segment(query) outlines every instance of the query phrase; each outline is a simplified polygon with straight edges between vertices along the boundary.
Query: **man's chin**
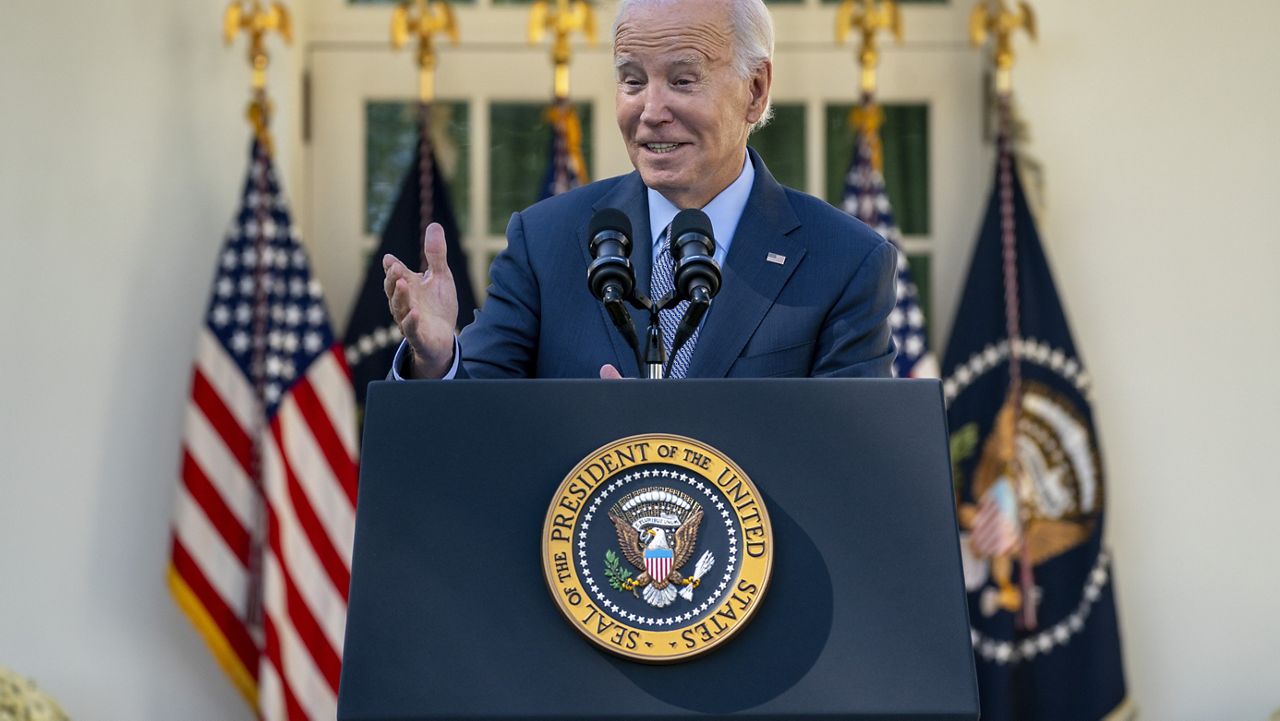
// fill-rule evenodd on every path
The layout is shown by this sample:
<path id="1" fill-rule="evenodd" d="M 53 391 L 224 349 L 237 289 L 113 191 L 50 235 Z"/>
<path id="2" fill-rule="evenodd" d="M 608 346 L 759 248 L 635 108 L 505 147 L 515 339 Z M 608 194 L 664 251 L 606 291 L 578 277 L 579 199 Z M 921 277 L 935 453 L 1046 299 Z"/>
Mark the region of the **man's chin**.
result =
<path id="1" fill-rule="evenodd" d="M 668 198 L 679 194 L 688 188 L 688 184 L 684 178 L 683 173 L 664 168 L 660 169 L 654 168 L 642 162 L 637 168 L 646 187 L 658 192 Z"/>

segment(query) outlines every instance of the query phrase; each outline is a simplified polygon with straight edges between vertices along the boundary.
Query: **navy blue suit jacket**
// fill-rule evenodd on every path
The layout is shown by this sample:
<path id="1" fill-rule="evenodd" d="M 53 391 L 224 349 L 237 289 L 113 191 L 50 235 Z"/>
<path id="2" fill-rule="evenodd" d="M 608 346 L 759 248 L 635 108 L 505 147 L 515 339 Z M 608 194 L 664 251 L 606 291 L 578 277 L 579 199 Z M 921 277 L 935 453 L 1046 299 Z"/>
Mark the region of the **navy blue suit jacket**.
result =
<path id="1" fill-rule="evenodd" d="M 822 201 L 778 184 L 754 151 L 748 151 L 757 175 L 722 270 L 723 284 L 705 319 L 687 372 L 690 378 L 835 376 L 842 377 L 890 376 L 894 350 L 886 318 L 895 305 L 895 248 L 861 222 Z M 524 377 L 597 378 L 602 364 L 613 364 L 626 377 L 640 376 L 636 355 L 611 323 L 602 304 L 590 294 L 585 277 L 590 261 L 588 223 L 594 210 L 617 207 L 630 217 L 634 233 L 633 261 L 639 288 L 648 288 L 652 251 L 646 188 L 637 172 L 600 181 L 549 199 L 513 215 L 507 230 L 508 248 L 493 261 L 487 301 L 461 336 L 462 360 L 458 377 L 491 378 Z M 643 339 L 648 314 L 633 310 L 637 331 Z M 786 258 L 781 264 L 767 260 L 769 253 Z"/>

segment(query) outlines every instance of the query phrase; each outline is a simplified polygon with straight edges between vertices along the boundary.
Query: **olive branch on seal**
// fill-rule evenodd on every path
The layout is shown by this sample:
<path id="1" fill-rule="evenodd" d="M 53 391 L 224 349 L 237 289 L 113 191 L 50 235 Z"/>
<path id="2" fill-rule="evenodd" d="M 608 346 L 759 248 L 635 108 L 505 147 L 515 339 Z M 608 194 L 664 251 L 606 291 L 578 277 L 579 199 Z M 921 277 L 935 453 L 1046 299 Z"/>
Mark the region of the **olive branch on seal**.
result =
<path id="1" fill-rule="evenodd" d="M 631 570 L 621 567 L 619 556 L 611 550 L 606 550 L 605 555 L 605 574 L 611 587 L 616 590 L 622 591 L 627 589 L 624 584 L 631 579 Z"/>

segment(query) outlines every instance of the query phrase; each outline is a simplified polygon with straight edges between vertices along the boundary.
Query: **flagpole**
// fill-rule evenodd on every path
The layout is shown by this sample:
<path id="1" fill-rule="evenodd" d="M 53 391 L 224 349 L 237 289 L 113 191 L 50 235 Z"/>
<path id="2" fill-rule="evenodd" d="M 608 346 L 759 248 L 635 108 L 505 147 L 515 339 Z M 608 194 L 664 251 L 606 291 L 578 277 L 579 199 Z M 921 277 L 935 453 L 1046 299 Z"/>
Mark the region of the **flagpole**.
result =
<path id="1" fill-rule="evenodd" d="M 903 34 L 901 11 L 895 0 L 843 0 L 837 11 L 835 30 L 837 44 L 843 44 L 854 30 L 858 31 L 860 39 L 856 56 L 856 61 L 860 70 L 860 90 L 864 101 L 874 98 L 877 88 L 877 75 L 880 53 L 877 35 L 882 31 L 890 30 L 898 44 L 902 44 Z"/>
<path id="2" fill-rule="evenodd" d="M 247 118 L 254 130 L 255 136 L 269 155 L 272 151 L 269 124 L 272 107 L 265 91 L 266 73 L 270 58 L 265 45 L 266 36 L 272 32 L 278 32 L 287 44 L 292 43 L 292 20 L 287 8 L 278 0 L 267 5 L 260 0 L 233 0 L 224 11 L 223 36 L 225 45 L 230 45 L 242 31 L 249 36 L 248 51 L 248 60 L 252 70 L 252 98 L 247 110 Z"/>
<path id="3" fill-rule="evenodd" d="M 527 30 L 527 39 L 530 45 L 540 43 L 549 31 L 553 36 L 551 53 L 554 71 L 554 97 L 558 103 L 568 103 L 570 95 L 570 72 L 571 54 L 570 37 L 576 33 L 582 33 L 589 44 L 594 45 L 597 39 L 595 15 L 591 5 L 587 0 L 554 0 L 554 7 L 549 0 L 536 0 L 531 7 Z"/>
<path id="4" fill-rule="evenodd" d="M 251 170 L 257 202 L 254 206 L 254 231 L 251 240 L 255 255 L 250 372 L 255 397 L 262 408 L 266 406 L 266 378 L 267 330 L 269 304 L 268 289 L 262 278 L 269 270 L 270 257 L 267 251 L 271 240 L 264 231 L 271 219 L 265 200 L 269 195 L 268 162 L 274 151 L 269 126 L 273 108 L 266 91 L 266 73 L 270 60 L 265 43 L 268 34 L 278 32 L 287 45 L 292 42 L 292 22 L 287 8 L 279 1 L 266 5 L 260 0 L 233 0 L 224 11 L 223 33 L 224 43 L 229 46 L 242 31 L 248 36 L 248 59 L 251 69 L 251 98 L 245 115 L 252 128 L 256 144 Z M 267 518 L 265 505 L 259 502 L 255 509 L 254 527 L 251 531 L 251 551 L 249 555 L 246 622 L 251 628 L 262 629 L 262 563 Z M 261 496 L 266 498 L 262 487 L 262 446 L 264 428 L 254 429 L 251 465 L 251 480 Z"/>
<path id="5" fill-rule="evenodd" d="M 1016 58 L 1013 48 L 1013 35 L 1024 28 L 1034 41 L 1037 33 L 1036 15 L 1025 0 L 1020 0 L 1016 10 L 1008 8 L 1007 0 L 982 0 L 975 6 L 970 19 L 970 38 L 974 47 L 984 47 L 990 37 L 995 37 L 994 58 L 996 69 L 998 178 L 1000 196 L 1003 245 L 1003 268 L 1007 333 L 1010 345 L 1009 358 L 1009 396 L 1014 402 L 1013 411 L 1016 417 L 1019 412 L 1021 392 L 1021 342 L 1017 269 L 1016 224 L 1013 205 L 1012 129 L 1012 72 Z"/>
<path id="6" fill-rule="evenodd" d="M 446 0 L 402 0 L 393 12 L 391 26 L 391 42 L 393 49 L 402 49 L 413 34 L 418 42 L 416 61 L 419 71 L 419 88 L 417 110 L 417 122 L 419 165 L 420 237 L 434 219 L 434 158 L 430 135 L 431 108 L 435 98 L 435 79 L 436 55 L 433 35 L 444 34 L 455 46 L 459 39 L 458 23 L 451 7 Z M 420 260 L 420 268 L 426 265 L 425 255 Z"/>
<path id="7" fill-rule="evenodd" d="M 586 178 L 586 169 L 579 150 L 581 130 L 579 121 L 570 101 L 570 66 L 572 59 L 570 40 L 575 33 L 583 34 L 588 44 L 595 45 L 597 38 L 597 29 L 594 11 L 590 2 L 581 0 L 536 0 L 531 7 L 527 27 L 527 40 L 530 45 L 540 43 L 550 32 L 552 36 L 551 55 L 553 67 L 553 102 L 546 112 L 546 118 L 550 125 L 556 142 L 563 143 L 568 162 L 574 165 L 574 173 L 580 182 Z M 568 168 L 558 168 L 554 185 L 562 186 L 561 180 L 569 176 Z"/>
<path id="8" fill-rule="evenodd" d="M 394 49 L 401 50 L 409 40 L 411 35 L 416 37 L 418 43 L 416 60 L 419 68 L 419 101 L 423 104 L 430 104 L 435 97 L 434 76 L 436 57 L 433 35 L 444 34 L 455 46 L 459 39 L 458 25 L 452 9 L 447 0 L 400 0 L 399 4 L 393 11 L 391 30 L 391 44 Z"/>
<path id="9" fill-rule="evenodd" d="M 849 113 L 849 126 L 869 144 L 873 169 L 883 172 L 883 155 L 879 132 L 885 117 L 876 98 L 880 52 L 877 35 L 882 31 L 889 30 L 900 45 L 903 38 L 903 28 L 900 7 L 892 0 L 844 0 L 837 11 L 835 30 L 836 42 L 842 45 L 855 30 L 861 35 L 855 59 L 859 69 L 860 103 Z"/>
<path id="10" fill-rule="evenodd" d="M 1027 1 L 1019 0 L 1016 9 L 1011 9 L 1006 0 L 982 0 L 975 6 L 970 19 L 970 38 L 974 47 L 984 47 L 990 37 L 994 37 L 994 59 L 996 71 L 998 186 L 1001 219 L 1002 267 L 1006 331 L 1009 347 L 1009 382 L 1005 403 L 1012 420 L 1012 432 L 1003 439 L 1009 446 L 1002 455 L 1009 459 L 1007 473 L 1012 477 L 1021 477 L 1022 473 L 1015 447 L 1022 407 L 1022 347 L 1016 221 L 1014 203 L 1013 132 L 1012 103 L 1012 72 L 1016 59 L 1013 47 L 1013 36 L 1019 30 L 1025 30 L 1034 41 L 1037 35 L 1036 16 Z M 1036 603 L 1032 600 L 1035 587 L 1030 547 L 1024 536 L 1019 553 L 1021 604 L 1020 625 L 1029 630 L 1037 628 Z"/>

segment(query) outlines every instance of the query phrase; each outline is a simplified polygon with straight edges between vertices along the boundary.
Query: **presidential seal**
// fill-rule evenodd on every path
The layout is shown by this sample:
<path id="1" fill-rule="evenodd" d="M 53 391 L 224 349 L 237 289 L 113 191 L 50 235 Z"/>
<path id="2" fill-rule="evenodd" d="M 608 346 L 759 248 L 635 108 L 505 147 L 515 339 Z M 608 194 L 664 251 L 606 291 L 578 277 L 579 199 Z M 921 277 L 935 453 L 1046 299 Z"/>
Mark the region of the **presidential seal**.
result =
<path id="1" fill-rule="evenodd" d="M 762 497 L 742 469 L 714 448 L 689 438 L 667 435 L 643 435 L 621 439 L 589 454 L 563 480 L 552 499 L 544 524 L 542 554 L 545 576 L 553 599 L 573 627 L 601 648 L 630 659 L 654 664 L 689 660 L 718 647 L 742 629 L 758 609 L 769 580 L 773 555 L 773 533 Z"/>
<path id="2" fill-rule="evenodd" d="M 971 407 L 994 413 L 987 429 L 977 420 L 952 425 L 951 453 L 957 488 L 957 508 L 965 582 L 974 616 L 972 641 L 979 658 L 999 664 L 1019 664 L 1050 654 L 1086 630 L 1088 621 L 1110 582 L 1109 555 L 1098 543 L 1104 510 L 1104 478 L 1098 442 L 1088 402 L 1092 381 L 1071 350 L 1028 338 L 989 344 L 958 365 L 944 383 L 944 397 L 951 407 L 970 398 Z M 1024 377 L 1017 392 L 1008 391 L 1005 371 L 1012 349 L 1016 349 Z M 1045 584 L 1037 579 L 1050 563 L 1060 570 L 1044 574 L 1055 583 L 1051 617 L 1044 612 Z M 1013 615 L 1018 633 L 1016 640 L 1001 628 L 1001 616 Z"/>

